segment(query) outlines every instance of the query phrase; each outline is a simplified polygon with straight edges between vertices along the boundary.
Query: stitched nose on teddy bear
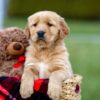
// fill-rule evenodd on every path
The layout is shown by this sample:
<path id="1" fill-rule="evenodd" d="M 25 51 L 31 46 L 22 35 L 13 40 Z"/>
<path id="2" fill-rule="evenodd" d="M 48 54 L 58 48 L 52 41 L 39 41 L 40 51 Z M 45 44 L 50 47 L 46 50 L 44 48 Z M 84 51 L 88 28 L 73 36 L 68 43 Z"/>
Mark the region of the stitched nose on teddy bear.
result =
<path id="1" fill-rule="evenodd" d="M 22 45 L 18 43 L 15 43 L 13 46 L 14 50 L 21 50 L 22 49 Z"/>
<path id="2" fill-rule="evenodd" d="M 8 54 L 13 55 L 22 55 L 24 53 L 25 49 L 25 48 L 22 43 L 18 42 L 13 42 L 11 43 L 7 46 L 7 50 Z"/>

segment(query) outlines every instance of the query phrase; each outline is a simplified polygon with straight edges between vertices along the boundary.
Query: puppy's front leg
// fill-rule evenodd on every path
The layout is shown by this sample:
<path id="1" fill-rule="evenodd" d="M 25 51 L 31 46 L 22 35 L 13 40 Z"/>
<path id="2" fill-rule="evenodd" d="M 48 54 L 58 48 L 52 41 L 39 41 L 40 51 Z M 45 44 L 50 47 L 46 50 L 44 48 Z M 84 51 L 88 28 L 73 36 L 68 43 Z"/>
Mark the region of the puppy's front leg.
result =
<path id="1" fill-rule="evenodd" d="M 57 71 L 52 72 L 49 80 L 48 89 L 48 94 L 51 98 L 53 100 L 60 100 L 60 96 L 62 91 L 62 81 L 66 79 L 66 71 L 61 70 L 57 70 Z"/>
<path id="2" fill-rule="evenodd" d="M 38 77 L 36 69 L 33 67 L 32 68 L 29 66 L 27 67 L 26 67 L 22 76 L 21 84 L 20 89 L 20 93 L 22 98 L 26 98 L 30 97 L 33 93 L 34 92 L 33 89 L 34 84 L 34 80 Z"/>

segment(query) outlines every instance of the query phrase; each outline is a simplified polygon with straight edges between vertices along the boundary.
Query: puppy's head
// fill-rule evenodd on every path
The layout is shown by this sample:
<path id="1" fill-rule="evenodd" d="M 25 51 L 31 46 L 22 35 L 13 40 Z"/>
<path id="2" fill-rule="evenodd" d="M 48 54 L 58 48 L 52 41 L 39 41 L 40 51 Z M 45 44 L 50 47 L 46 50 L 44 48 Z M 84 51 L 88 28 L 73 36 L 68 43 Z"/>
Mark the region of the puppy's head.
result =
<path id="1" fill-rule="evenodd" d="M 65 36 L 69 33 L 69 29 L 63 18 L 58 15 L 57 13 L 49 11 L 40 11 L 42 12 L 38 12 L 30 16 L 29 15 L 27 27 L 26 29 L 26 33 L 27 31 L 30 35 L 30 39 L 31 39 L 33 43 L 35 43 L 43 45 L 50 45 L 55 43 L 55 41 L 59 40 L 63 40 Z"/>

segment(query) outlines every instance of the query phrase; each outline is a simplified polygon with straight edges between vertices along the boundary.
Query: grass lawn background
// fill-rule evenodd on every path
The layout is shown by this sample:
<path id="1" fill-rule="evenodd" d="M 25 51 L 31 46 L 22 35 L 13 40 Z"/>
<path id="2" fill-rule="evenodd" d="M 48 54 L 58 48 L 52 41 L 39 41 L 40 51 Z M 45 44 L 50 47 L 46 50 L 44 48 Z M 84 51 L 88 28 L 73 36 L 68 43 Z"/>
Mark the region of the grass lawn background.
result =
<path id="1" fill-rule="evenodd" d="M 100 22 L 91 21 L 87 21 L 67 20 L 68 24 L 69 25 L 71 30 L 71 34 L 65 40 L 65 42 L 67 46 L 70 53 L 70 59 L 75 73 L 81 74 L 83 76 L 82 89 L 82 100 L 99 100 L 100 98 Z M 5 23 L 5 27 L 12 26 L 18 26 L 22 28 L 24 28 L 26 24 L 27 20 L 23 18 L 6 18 Z"/>

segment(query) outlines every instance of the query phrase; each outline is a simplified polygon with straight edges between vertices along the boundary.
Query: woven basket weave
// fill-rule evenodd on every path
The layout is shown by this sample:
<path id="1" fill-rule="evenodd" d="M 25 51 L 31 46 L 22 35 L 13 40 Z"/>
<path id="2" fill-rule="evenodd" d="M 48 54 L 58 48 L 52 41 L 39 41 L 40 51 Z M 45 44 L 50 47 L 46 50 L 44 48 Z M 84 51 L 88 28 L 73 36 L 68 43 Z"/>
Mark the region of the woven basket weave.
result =
<path id="1" fill-rule="evenodd" d="M 63 87 L 61 96 L 60 100 L 81 100 L 81 87 L 80 89 L 81 85 L 81 81 L 82 77 L 79 75 L 75 75 L 70 79 L 68 79 L 63 82 Z"/>

